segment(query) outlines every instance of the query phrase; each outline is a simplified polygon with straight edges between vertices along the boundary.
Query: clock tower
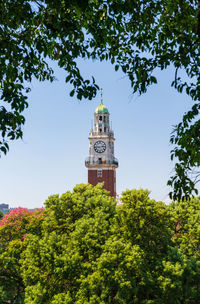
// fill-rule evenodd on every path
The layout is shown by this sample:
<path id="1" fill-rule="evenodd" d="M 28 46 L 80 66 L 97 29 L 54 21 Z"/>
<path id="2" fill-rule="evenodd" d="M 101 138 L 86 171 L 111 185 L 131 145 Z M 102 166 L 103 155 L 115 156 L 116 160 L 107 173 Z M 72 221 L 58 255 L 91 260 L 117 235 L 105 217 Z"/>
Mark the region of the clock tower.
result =
<path id="1" fill-rule="evenodd" d="M 111 196 L 116 197 L 116 169 L 118 166 L 118 160 L 114 156 L 114 140 L 115 142 L 114 133 L 110 128 L 109 115 L 110 115 L 107 108 L 102 101 L 102 95 L 100 105 L 96 109 L 94 115 L 94 125 L 92 129 L 89 134 L 89 157 L 85 160 L 85 165 L 88 169 L 88 182 L 94 186 L 100 183 L 104 182 L 104 188 L 109 191 Z"/>

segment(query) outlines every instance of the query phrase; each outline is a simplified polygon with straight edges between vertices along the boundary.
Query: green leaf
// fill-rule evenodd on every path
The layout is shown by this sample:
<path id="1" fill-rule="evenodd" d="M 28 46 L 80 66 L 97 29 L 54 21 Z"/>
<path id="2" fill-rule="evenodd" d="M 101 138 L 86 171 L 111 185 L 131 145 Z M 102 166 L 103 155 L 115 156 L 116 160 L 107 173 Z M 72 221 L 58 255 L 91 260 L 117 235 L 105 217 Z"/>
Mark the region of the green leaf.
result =
<path id="1" fill-rule="evenodd" d="M 73 97 L 75 92 L 74 88 L 70 93 L 70 96 Z"/>

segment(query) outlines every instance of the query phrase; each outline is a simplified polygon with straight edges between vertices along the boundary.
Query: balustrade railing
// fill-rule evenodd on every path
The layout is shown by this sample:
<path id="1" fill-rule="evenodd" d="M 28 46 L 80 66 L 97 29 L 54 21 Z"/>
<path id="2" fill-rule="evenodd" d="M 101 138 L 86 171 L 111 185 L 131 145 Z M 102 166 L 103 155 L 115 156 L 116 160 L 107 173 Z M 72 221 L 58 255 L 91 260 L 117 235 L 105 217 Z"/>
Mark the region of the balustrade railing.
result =
<path id="1" fill-rule="evenodd" d="M 91 131 L 89 135 L 91 136 L 95 136 L 99 135 L 97 136 L 102 135 L 100 136 L 104 135 L 108 135 L 109 137 L 113 137 L 114 135 L 113 131 L 106 131 L 105 133 L 103 129 L 101 133 L 98 131 Z"/>
<path id="2" fill-rule="evenodd" d="M 92 164 L 91 165 L 93 164 L 95 165 L 102 164 L 113 164 L 118 166 L 118 161 L 115 157 L 113 160 L 102 160 L 104 159 L 95 160 L 89 157 L 87 159 L 86 157 L 85 164 L 88 165 Z"/>

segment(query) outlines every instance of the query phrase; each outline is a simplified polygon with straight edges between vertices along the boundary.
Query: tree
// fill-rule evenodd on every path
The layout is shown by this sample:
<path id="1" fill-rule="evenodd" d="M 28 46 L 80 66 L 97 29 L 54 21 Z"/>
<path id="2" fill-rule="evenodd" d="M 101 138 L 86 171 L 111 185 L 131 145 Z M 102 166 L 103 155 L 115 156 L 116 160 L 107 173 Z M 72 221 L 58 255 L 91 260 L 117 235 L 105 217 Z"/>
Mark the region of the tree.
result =
<path id="1" fill-rule="evenodd" d="M 102 185 L 93 186 L 81 184 L 61 195 L 51 195 L 46 201 L 46 209 L 32 212 L 22 208 L 12 211 L 0 221 L 0 303 L 5 304 L 32 304 L 36 303 L 47 304 L 130 304 L 194 304 L 199 303 L 200 256 L 200 237 L 199 198 L 173 203 L 167 205 L 149 198 L 149 190 L 126 190 L 122 195 L 121 202 L 117 205 L 115 200 L 109 196 L 107 191 L 102 189 Z"/>
<path id="2" fill-rule="evenodd" d="M 200 220 L 199 216 L 200 210 L 200 198 L 196 197 L 191 199 L 190 201 L 182 201 L 171 204 L 172 213 L 174 218 L 175 223 L 175 234 L 173 240 L 180 249 L 182 253 L 188 257 L 194 257 L 200 260 L 200 238 L 199 234 Z"/>
<path id="3" fill-rule="evenodd" d="M 0 37 L 1 41 L 0 52 L 1 59 L 0 64 L 1 69 L 0 76 L 1 94 L 0 98 L 5 105 L 0 108 L 0 127 L 1 131 L 0 150 L 6 154 L 9 147 L 7 140 L 22 137 L 22 126 L 25 120 L 22 114 L 24 110 L 28 105 L 27 94 L 30 90 L 29 83 L 35 78 L 41 81 L 47 80 L 54 81 L 53 71 L 47 63 L 47 58 L 56 61 L 60 67 L 66 71 L 66 80 L 74 87 L 70 94 L 72 96 L 76 93 L 78 99 L 85 98 L 93 99 L 98 88 L 94 80 L 83 79 L 76 62 L 77 58 L 108 60 L 115 66 L 115 70 L 121 69 L 129 77 L 134 93 L 145 93 L 149 85 L 156 83 L 157 79 L 153 73 L 157 69 L 163 70 L 172 65 L 175 70 L 171 85 L 180 93 L 184 91 L 191 97 L 195 104 L 191 111 L 183 117 L 183 122 L 176 127 L 171 141 L 175 146 L 171 156 L 177 158 L 177 164 L 175 168 L 175 176 L 170 179 L 169 184 L 175 189 L 171 196 L 175 199 L 183 196 L 188 197 L 195 191 L 195 181 L 191 179 L 190 174 L 194 168 L 199 166 L 199 123 L 192 123 L 193 118 L 197 118 L 199 113 L 200 85 L 200 58 L 200 3 L 196 0 L 162 0 L 154 1 L 110 0 L 106 1 L 100 0 L 63 1 L 49 0 L 21 0 L 17 1 L 5 0 L 0 4 L 1 16 Z M 181 78 L 179 70 L 185 71 L 186 77 Z M 193 145 L 188 145 L 188 135 Z"/>
<path id="4" fill-rule="evenodd" d="M 165 304 L 198 303 L 199 299 L 196 279 L 199 278 L 199 270 L 198 261 L 193 257 L 186 256 L 176 243 L 175 229 L 177 220 L 174 206 L 170 207 L 161 202 L 157 202 L 149 198 L 149 192 L 145 190 L 128 190 L 123 193 L 121 205 L 117 205 L 114 199 L 108 196 L 107 192 L 98 185 L 94 188 L 90 185 L 77 185 L 72 192 L 67 192 L 60 196 L 56 195 L 50 196 L 46 202 L 46 215 L 43 225 L 42 238 L 35 235 L 30 235 L 26 249 L 23 255 L 21 272 L 22 270 L 25 286 L 25 303 L 34 304 L 32 303 L 51 304 L 61 303 L 70 304 L 95 304 L 122 304 L 131 303 Z"/>
<path id="5" fill-rule="evenodd" d="M 200 210 L 200 198 L 196 197 L 186 201 L 186 200 L 174 203 L 172 202 L 170 206 L 171 212 L 171 216 L 173 219 L 175 225 L 173 240 L 175 248 L 180 254 L 179 262 L 184 270 L 182 279 L 185 286 L 182 291 L 182 303 L 197 303 L 198 301 L 200 274 L 200 240 L 199 236 L 200 222 L 199 214 Z"/>
<path id="6" fill-rule="evenodd" d="M 199 132 L 200 122 L 197 118 L 199 113 L 200 106 L 199 102 L 193 105 L 191 110 L 183 116 L 183 121 L 176 126 L 170 140 L 172 144 L 176 145 L 171 154 L 171 159 L 177 158 L 179 160 L 175 165 L 175 173 L 168 182 L 168 185 L 173 186 L 174 192 L 170 192 L 170 197 L 176 200 L 176 199 L 180 200 L 185 198 L 188 199 L 193 193 L 198 194 L 198 190 L 196 187 L 200 180 L 200 173 L 199 169 L 200 163 L 200 156 L 199 151 L 200 141 Z"/>
<path id="7" fill-rule="evenodd" d="M 44 210 L 40 210 L 30 211 L 24 208 L 18 208 L 12 210 L 1 219 L 0 224 L 0 303 L 5 304 L 11 303 L 14 304 L 19 304 L 24 303 L 24 285 L 20 269 L 20 260 L 22 253 L 25 249 L 27 245 L 27 239 L 28 235 L 33 234 L 40 236 L 41 234 L 41 225 L 44 218 Z"/>
<path id="8" fill-rule="evenodd" d="M 35 236 L 29 238 L 29 244 L 25 252 L 22 268 L 24 280 L 26 287 L 26 292 L 25 303 L 63 303 L 75 303 L 76 296 L 79 297 L 78 292 L 83 280 L 92 272 L 98 259 L 102 252 L 104 244 L 110 233 L 111 222 L 114 216 L 116 203 L 114 199 L 108 196 L 108 192 L 104 190 L 99 186 L 94 187 L 90 185 L 79 185 L 74 188 L 72 193 L 68 191 L 59 197 L 58 195 L 50 196 L 46 202 L 47 214 L 43 227 L 43 238 Z"/>

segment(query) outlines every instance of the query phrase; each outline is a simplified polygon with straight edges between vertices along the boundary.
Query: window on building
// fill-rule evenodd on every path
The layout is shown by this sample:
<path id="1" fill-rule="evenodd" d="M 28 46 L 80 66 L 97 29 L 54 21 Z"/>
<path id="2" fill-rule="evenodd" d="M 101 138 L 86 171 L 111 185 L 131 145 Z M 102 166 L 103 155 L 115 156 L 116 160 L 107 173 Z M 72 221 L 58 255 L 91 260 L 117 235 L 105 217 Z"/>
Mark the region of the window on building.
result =
<path id="1" fill-rule="evenodd" d="M 102 133 L 102 129 L 101 128 L 99 129 L 100 133 Z"/>
<path id="2" fill-rule="evenodd" d="M 99 120 L 102 121 L 102 116 L 99 116 Z"/>
<path id="3" fill-rule="evenodd" d="M 103 119 L 105 123 L 106 121 L 106 116 L 102 117 L 105 119 Z"/>
<path id="4" fill-rule="evenodd" d="M 97 170 L 97 177 L 102 177 L 102 170 Z"/>
<path id="5" fill-rule="evenodd" d="M 106 127 L 104 127 L 104 132 L 106 132 Z"/>
<path id="6" fill-rule="evenodd" d="M 101 164 L 102 162 L 102 158 L 98 158 L 98 163 Z"/>

